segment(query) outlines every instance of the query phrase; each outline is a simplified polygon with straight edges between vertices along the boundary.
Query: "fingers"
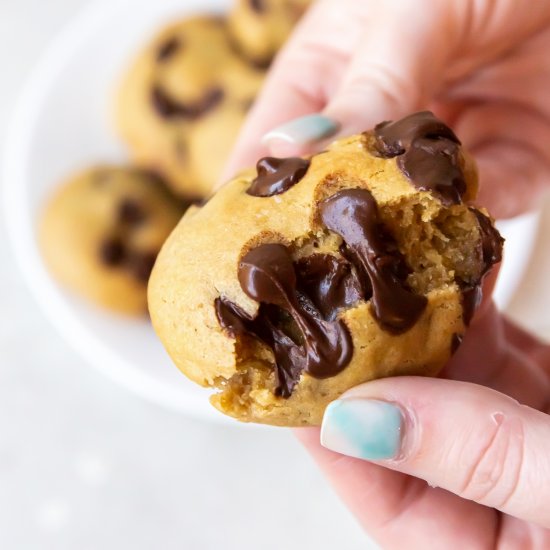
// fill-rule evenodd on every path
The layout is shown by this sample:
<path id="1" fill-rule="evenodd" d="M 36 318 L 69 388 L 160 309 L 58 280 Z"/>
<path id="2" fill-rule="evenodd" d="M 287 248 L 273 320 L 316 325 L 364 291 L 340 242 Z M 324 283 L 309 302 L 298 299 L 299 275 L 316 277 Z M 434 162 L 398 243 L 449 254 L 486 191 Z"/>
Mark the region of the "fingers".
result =
<path id="1" fill-rule="evenodd" d="M 492 215 L 500 218 L 513 216 L 536 206 L 542 192 L 548 185 L 548 174 L 550 166 L 550 153 L 545 145 L 550 139 L 550 124 L 547 118 L 529 108 L 511 103 L 494 101 L 465 108 L 455 121 L 454 126 L 464 145 L 475 157 L 479 168 L 481 185 L 478 202 L 490 208 Z"/>
<path id="2" fill-rule="evenodd" d="M 332 452 L 319 445 L 319 428 L 302 428 L 294 431 L 297 437 L 306 448 L 365 530 L 384 548 L 403 548 L 403 541 L 408 540 L 407 549 L 434 548 L 434 539 L 438 548 L 455 548 L 459 539 L 461 548 L 495 548 L 494 538 L 498 525 L 497 515 L 494 511 L 458 497 L 446 491 L 433 489 L 422 480 L 385 468 L 377 464 Z"/>
<path id="3" fill-rule="evenodd" d="M 314 5 L 279 56 L 241 133 L 225 173 L 226 177 L 270 151 L 279 156 L 305 153 L 311 143 L 327 137 L 326 124 L 331 120 L 333 131 L 340 127 L 342 135 L 368 129 L 382 120 L 401 116 L 419 108 L 441 80 L 439 70 L 452 44 L 438 23 L 438 5 L 434 5 L 430 11 L 418 10 L 416 1 L 385 2 L 346 0 L 319 0 Z M 288 121 L 321 111 L 324 116 L 324 124 L 304 129 L 304 124 L 285 126 Z M 261 137 L 271 129 L 267 146 L 261 143 Z M 425 62 L 428 55 L 430 63 Z"/>
<path id="4" fill-rule="evenodd" d="M 224 174 L 224 178 L 230 177 L 237 171 L 256 162 L 258 158 L 268 153 L 267 147 L 261 143 L 262 136 L 270 130 L 286 122 L 304 115 L 321 111 L 327 100 L 334 92 L 334 86 L 340 81 L 359 36 L 360 28 L 353 15 L 358 4 L 352 0 L 343 0 L 338 2 L 317 0 L 308 11 L 279 55 L 271 68 L 261 93 L 255 103 L 240 134 Z"/>
<path id="5" fill-rule="evenodd" d="M 327 408 L 323 423 L 321 441 L 325 447 L 349 456 L 378 461 L 389 468 L 427 481 L 430 485 L 440 487 L 462 497 L 545 527 L 550 527 L 550 511 L 547 505 L 550 480 L 550 417 L 491 389 L 464 382 L 408 377 L 376 380 L 353 389 Z"/>
<path id="6" fill-rule="evenodd" d="M 501 315 L 492 302 L 488 301 L 480 310 L 464 337 L 462 344 L 442 373 L 443 377 L 484 385 L 510 396 L 524 404 L 543 411 L 548 405 L 550 393 L 550 378 L 542 366 L 550 361 L 550 348 L 515 326 Z"/>

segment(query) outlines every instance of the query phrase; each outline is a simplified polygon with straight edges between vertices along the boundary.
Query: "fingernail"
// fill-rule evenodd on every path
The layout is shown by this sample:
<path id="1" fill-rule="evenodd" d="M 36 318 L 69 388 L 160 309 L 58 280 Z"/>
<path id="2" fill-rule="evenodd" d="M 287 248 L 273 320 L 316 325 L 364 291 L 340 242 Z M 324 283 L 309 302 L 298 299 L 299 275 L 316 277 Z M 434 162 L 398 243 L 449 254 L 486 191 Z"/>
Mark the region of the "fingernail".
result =
<path id="1" fill-rule="evenodd" d="M 382 401 L 365 399 L 344 398 L 330 403 L 325 412 L 321 430 L 321 444 L 325 447 L 336 452 L 349 456 L 367 460 L 377 460 L 393 458 L 398 455 L 401 443 L 403 423 L 403 416 L 399 407 L 390 403 Z"/>
<path id="2" fill-rule="evenodd" d="M 340 126 L 338 122 L 321 114 L 312 114 L 294 119 L 269 131 L 263 136 L 262 141 L 263 145 L 268 145 L 272 142 L 278 140 L 298 145 L 303 145 L 312 143 L 329 137 L 335 134 L 339 130 Z"/>

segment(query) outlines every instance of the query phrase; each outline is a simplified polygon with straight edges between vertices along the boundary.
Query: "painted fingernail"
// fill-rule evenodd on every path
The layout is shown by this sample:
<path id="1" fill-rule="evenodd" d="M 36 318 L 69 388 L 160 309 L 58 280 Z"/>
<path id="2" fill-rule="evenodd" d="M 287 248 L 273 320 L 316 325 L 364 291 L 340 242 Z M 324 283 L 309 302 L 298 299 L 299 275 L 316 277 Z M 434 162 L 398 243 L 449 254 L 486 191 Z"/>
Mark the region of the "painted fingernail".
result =
<path id="1" fill-rule="evenodd" d="M 263 136 L 262 141 L 263 145 L 268 145 L 274 141 L 282 141 L 298 145 L 303 145 L 312 143 L 329 137 L 335 134 L 340 129 L 340 125 L 337 121 L 320 114 L 312 114 L 294 119 L 269 131 Z"/>
<path id="2" fill-rule="evenodd" d="M 365 399 L 344 398 L 333 402 L 326 409 L 323 420 L 321 432 L 321 444 L 329 449 L 345 455 L 368 460 L 378 460 L 394 458 L 398 455 L 401 443 L 403 424 L 403 416 L 399 407 L 390 403 L 382 401 Z"/>

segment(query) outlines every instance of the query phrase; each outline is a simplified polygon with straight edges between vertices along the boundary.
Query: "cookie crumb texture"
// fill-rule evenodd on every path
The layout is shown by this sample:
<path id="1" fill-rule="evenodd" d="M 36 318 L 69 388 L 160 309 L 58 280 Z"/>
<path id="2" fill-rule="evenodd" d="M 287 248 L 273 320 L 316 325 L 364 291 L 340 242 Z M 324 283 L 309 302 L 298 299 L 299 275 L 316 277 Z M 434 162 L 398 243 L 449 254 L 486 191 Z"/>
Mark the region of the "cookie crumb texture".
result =
<path id="1" fill-rule="evenodd" d="M 189 198 L 200 198 L 209 196 L 227 159 L 246 114 L 253 102 L 265 76 L 265 71 L 244 58 L 235 46 L 224 17 L 198 16 L 180 21 L 163 29 L 135 60 L 121 83 L 116 110 L 117 124 L 121 135 L 129 147 L 134 163 L 161 173 L 176 194 Z"/>
<path id="2" fill-rule="evenodd" d="M 178 222 L 185 210 L 186 204 L 174 198 L 167 190 L 158 176 L 133 168 L 106 166 L 99 166 L 79 173 L 57 189 L 46 205 L 41 222 L 39 239 L 42 252 L 48 267 L 57 280 L 94 303 L 113 311 L 130 315 L 143 316 L 147 315 L 147 283 L 157 255 L 165 239 Z"/>
<path id="3" fill-rule="evenodd" d="M 248 170 L 226 185 L 205 206 L 188 213 L 163 246 L 149 283 L 149 302 L 153 325 L 175 363 L 192 381 L 218 389 L 210 401 L 221 411 L 240 420 L 287 426 L 319 425 L 326 405 L 354 385 L 376 378 L 399 375 L 437 375 L 461 342 L 463 333 L 481 297 L 481 280 L 500 259 L 502 240 L 486 213 L 469 205 L 477 193 L 477 169 L 452 131 L 427 111 L 393 123 L 382 123 L 372 131 L 334 142 L 327 150 L 308 159 L 260 159 L 256 170 Z"/>

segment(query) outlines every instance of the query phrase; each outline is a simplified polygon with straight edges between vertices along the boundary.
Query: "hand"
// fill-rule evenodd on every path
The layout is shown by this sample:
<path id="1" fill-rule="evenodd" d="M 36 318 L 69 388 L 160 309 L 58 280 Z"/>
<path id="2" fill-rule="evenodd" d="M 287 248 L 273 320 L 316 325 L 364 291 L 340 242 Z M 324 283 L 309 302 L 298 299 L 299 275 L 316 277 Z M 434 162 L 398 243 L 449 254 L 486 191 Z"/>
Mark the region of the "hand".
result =
<path id="1" fill-rule="evenodd" d="M 322 441 L 324 445 L 349 455 L 373 461 L 369 462 L 329 451 L 319 444 L 319 430 L 315 428 L 294 430 L 368 533 L 385 548 L 402 548 L 405 540 L 409 549 L 493 548 L 550 548 L 550 350 L 504 319 L 489 301 L 475 319 L 460 348 L 445 370 L 443 379 L 399 377 L 374 381 L 353 389 L 329 406 L 324 418 Z"/>
<path id="2" fill-rule="evenodd" d="M 284 156 L 313 151 L 338 130 L 343 134 L 364 130 L 385 119 L 395 119 L 416 110 L 429 108 L 451 125 L 478 162 L 482 184 L 479 202 L 501 217 L 518 213 L 534 205 L 542 188 L 550 181 L 550 56 L 550 3 L 534 2 L 522 9 L 515 0 L 444 2 L 412 0 L 317 0 L 277 59 L 263 91 L 244 128 L 226 172 L 227 176 L 269 153 Z M 488 300 L 479 312 L 458 351 L 439 380 L 408 377 L 378 380 L 353 389 L 328 408 L 323 428 L 323 444 L 337 451 L 364 459 L 341 455 L 321 447 L 317 428 L 296 431 L 361 523 L 386 548 L 415 548 L 550 548 L 550 349 L 505 320 Z"/>
<path id="3" fill-rule="evenodd" d="M 514 0 L 465 0 L 458 2 L 439 2 L 435 0 L 317 0 L 275 62 L 262 92 L 246 123 L 225 174 L 229 178 L 239 169 L 254 163 L 269 152 L 280 157 L 307 151 L 313 142 L 327 136 L 340 126 L 342 135 L 363 131 L 386 119 L 395 119 L 420 109 L 431 109 L 451 126 L 478 161 L 482 185 L 479 201 L 498 217 L 511 216 L 530 207 L 537 201 L 539 191 L 549 182 L 550 148 L 550 55 L 550 3 L 533 2 L 523 8 Z M 323 115 L 286 123 L 298 117 L 319 112 Z M 268 147 L 261 143 L 262 136 L 269 131 Z"/>

